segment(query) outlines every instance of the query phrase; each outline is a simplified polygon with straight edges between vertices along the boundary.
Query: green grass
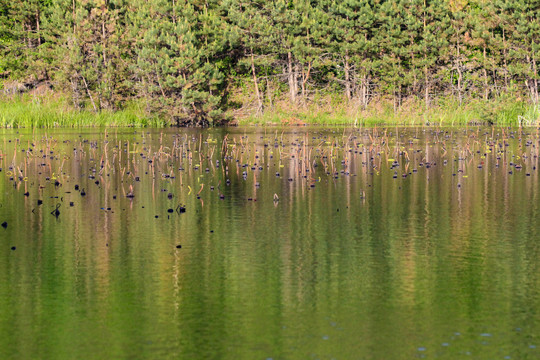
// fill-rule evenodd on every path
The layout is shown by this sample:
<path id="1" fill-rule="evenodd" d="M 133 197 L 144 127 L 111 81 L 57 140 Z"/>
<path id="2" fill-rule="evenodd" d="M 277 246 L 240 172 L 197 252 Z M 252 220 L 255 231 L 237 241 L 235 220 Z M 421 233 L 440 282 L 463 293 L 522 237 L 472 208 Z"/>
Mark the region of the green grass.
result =
<path id="1" fill-rule="evenodd" d="M 367 110 L 355 110 L 347 102 L 340 99 L 325 99 L 325 106 L 315 105 L 301 106 L 297 108 L 291 108 L 276 106 L 261 115 L 242 117 L 237 123 L 246 125 L 253 124 L 278 125 L 297 124 L 350 125 L 364 126 L 385 124 L 389 125 L 399 125 L 416 126 L 427 125 L 456 126 L 474 124 L 518 125 L 537 125 L 540 120 L 540 107 L 531 105 L 518 98 L 508 96 L 487 100 L 473 100 L 461 105 L 456 101 L 450 98 L 439 98 L 431 104 L 430 108 L 426 110 L 422 99 L 410 100 L 395 112 L 391 101 L 380 101 L 370 104 Z"/>
<path id="2" fill-rule="evenodd" d="M 77 111 L 68 105 L 61 99 L 31 97 L 27 96 L 5 99 L 0 99 L 0 127 L 19 128 L 43 128 L 66 127 L 163 127 L 166 125 L 164 121 L 157 118 L 149 118 L 145 116 L 144 111 L 134 104 L 116 112 L 107 111 L 103 111 L 96 113 L 90 111 L 84 110 Z"/>
<path id="3" fill-rule="evenodd" d="M 395 112 L 391 102 L 382 100 L 372 102 L 365 111 L 337 96 L 328 96 L 306 105 L 291 107 L 286 100 L 274 103 L 274 107 L 256 116 L 248 112 L 242 117 L 235 119 L 235 123 L 242 125 L 300 125 L 304 124 L 364 126 L 385 124 L 392 125 L 420 126 L 425 125 L 457 126 L 471 124 L 522 125 L 531 126 L 540 124 L 540 107 L 531 105 L 518 98 L 508 96 L 487 100 L 473 100 L 460 106 L 456 101 L 450 98 L 440 98 L 433 102 L 427 111 L 420 99 L 408 101 Z M 0 127 L 17 128 L 88 127 L 164 127 L 169 124 L 163 118 L 146 116 L 143 105 L 134 103 L 117 112 L 103 111 L 97 113 L 87 110 L 76 110 L 60 97 L 34 97 L 26 95 L 12 98 L 0 98 Z"/>

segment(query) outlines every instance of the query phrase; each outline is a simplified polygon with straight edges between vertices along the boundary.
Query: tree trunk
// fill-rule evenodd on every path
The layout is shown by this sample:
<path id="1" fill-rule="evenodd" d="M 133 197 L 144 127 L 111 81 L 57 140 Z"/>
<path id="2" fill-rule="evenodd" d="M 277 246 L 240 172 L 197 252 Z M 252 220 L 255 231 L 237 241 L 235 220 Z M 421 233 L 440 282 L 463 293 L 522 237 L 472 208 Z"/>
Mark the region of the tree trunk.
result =
<path id="1" fill-rule="evenodd" d="M 413 75 L 412 93 L 416 96 L 417 94 L 418 81 L 417 78 L 417 72 L 415 64 L 415 59 L 414 50 L 410 52 L 411 63 L 411 67 Z M 414 43 L 414 39 L 411 34 L 411 37 L 410 42 L 411 48 Z"/>
<path id="2" fill-rule="evenodd" d="M 72 11 L 73 29 L 73 33 L 75 33 L 76 27 L 76 5 L 75 0 L 72 0 Z"/>
<path id="3" fill-rule="evenodd" d="M 296 86 L 296 81 L 295 74 L 293 68 L 293 64 L 292 53 L 288 51 L 288 63 L 287 61 L 288 69 L 288 80 L 290 96 L 291 101 L 294 105 L 296 102 L 296 93 L 297 95 Z"/>
<path id="4" fill-rule="evenodd" d="M 305 105 L 306 94 L 306 91 L 305 84 L 307 80 L 306 73 L 304 70 L 304 67 L 302 67 L 302 75 L 301 80 L 302 80 L 300 85 L 301 87 L 301 95 L 302 101 Z"/>
<path id="5" fill-rule="evenodd" d="M 32 39 L 32 29 L 30 24 L 28 24 L 25 21 L 24 25 L 24 28 L 26 28 L 27 36 L 26 34 L 27 40 L 27 47 L 30 48 L 28 49 L 33 48 Z"/>
<path id="6" fill-rule="evenodd" d="M 299 91 L 298 84 L 298 79 L 300 70 L 299 69 L 299 64 L 295 61 L 294 65 L 293 78 L 293 84 L 295 96 L 296 100 L 298 100 L 298 89 Z"/>
<path id="7" fill-rule="evenodd" d="M 257 114 L 262 113 L 263 109 L 263 104 L 261 96 L 259 89 L 255 66 L 254 62 L 254 58 L 253 49 L 251 49 L 251 67 L 253 80 L 254 84 L 255 92 L 257 99 L 258 103 Z"/>
<path id="8" fill-rule="evenodd" d="M 425 64 L 424 66 L 425 88 L 424 90 L 425 106 L 426 111 L 429 107 L 429 72 L 427 58 L 427 49 L 425 49 L 424 52 L 424 60 Z M 427 18 L 426 13 L 427 5 L 426 0 L 424 0 L 423 5 L 423 16 L 422 14 L 423 22 L 423 32 L 424 36 L 426 36 L 427 30 Z"/>
<path id="9" fill-rule="evenodd" d="M 72 97 L 72 101 L 75 108 L 80 109 L 81 105 L 80 104 L 80 93 L 79 89 L 78 82 L 75 77 L 71 77 Z"/>
<path id="10" fill-rule="evenodd" d="M 532 59 L 533 69 L 533 75 L 534 73 L 533 80 L 534 100 L 534 104 L 538 104 L 539 99 L 538 82 L 537 75 L 538 73 L 536 61 L 534 55 Z"/>
<path id="11" fill-rule="evenodd" d="M 368 85 L 367 76 L 364 74 L 362 78 L 361 85 L 360 95 L 361 97 L 361 102 L 362 108 L 365 110 L 367 108 L 368 100 Z"/>
<path id="12" fill-rule="evenodd" d="M 504 68 L 504 72 L 505 90 L 509 89 L 508 88 L 508 69 L 507 62 L 506 43 L 505 32 L 504 27 L 502 31 L 503 41 L 503 50 Z"/>
<path id="13" fill-rule="evenodd" d="M 536 62 L 534 58 L 529 57 L 529 55 L 527 55 L 527 62 L 529 63 L 530 69 L 532 72 L 532 76 L 528 76 L 528 80 L 526 80 L 527 86 L 528 87 L 531 100 L 532 103 L 537 104 L 539 99 L 538 90 L 538 83 L 536 78 L 537 70 Z"/>
<path id="14" fill-rule="evenodd" d="M 488 78 L 486 66 L 487 65 L 486 54 L 486 48 L 484 45 L 483 50 L 483 54 L 484 62 L 483 66 L 484 78 L 484 88 L 485 86 L 484 93 L 484 99 L 487 100 L 489 96 Z"/>
<path id="15" fill-rule="evenodd" d="M 457 87 L 459 104 L 461 107 L 462 103 L 462 93 L 461 89 L 462 75 L 461 67 L 459 63 L 459 61 L 457 65 L 458 79 L 458 85 Z"/>
<path id="16" fill-rule="evenodd" d="M 266 90 L 268 101 L 268 103 L 271 109 L 272 105 L 273 107 L 272 102 L 272 95 L 270 89 L 270 84 L 269 79 L 267 74 L 266 79 Z"/>
<path id="17" fill-rule="evenodd" d="M 349 101 L 351 100 L 351 88 L 350 73 L 350 69 L 348 51 L 347 51 L 345 56 L 344 63 L 345 86 L 345 92 L 346 96 Z"/>
<path id="18" fill-rule="evenodd" d="M 425 86 L 425 92 L 424 96 L 425 100 L 425 109 L 427 110 L 429 107 L 429 91 L 430 87 L 429 78 L 429 71 L 427 66 L 426 64 L 424 68 Z"/>
<path id="19" fill-rule="evenodd" d="M 105 23 L 105 19 L 103 19 L 102 22 L 102 38 L 103 54 L 103 58 L 104 66 L 107 67 L 107 61 L 106 50 L 107 52 L 106 43 L 106 38 Z"/>
<path id="20" fill-rule="evenodd" d="M 36 9 L 36 29 L 37 33 L 38 47 L 42 46 L 41 45 L 41 41 L 40 24 L 40 18 L 39 9 L 40 8 Z M 38 50 L 39 52 L 39 47 Z"/>
<path id="21" fill-rule="evenodd" d="M 457 88 L 458 94 L 459 106 L 463 105 L 462 104 L 462 77 L 462 73 L 460 57 L 461 57 L 460 50 L 460 45 L 458 40 L 457 45 L 457 52 L 456 69 L 458 73 L 458 84 Z"/>
<path id="22" fill-rule="evenodd" d="M 92 104 L 95 113 L 96 112 L 97 114 L 97 108 L 91 93 L 89 89 L 88 85 L 83 75 L 82 77 L 81 77 L 83 81 L 88 95 Z"/>
<path id="23" fill-rule="evenodd" d="M 302 70 L 302 81 L 301 85 L 302 95 L 302 99 L 305 105 L 305 101 L 307 97 L 307 92 L 306 88 L 307 80 L 308 82 L 310 75 L 312 62 L 309 62 L 307 71 Z"/>

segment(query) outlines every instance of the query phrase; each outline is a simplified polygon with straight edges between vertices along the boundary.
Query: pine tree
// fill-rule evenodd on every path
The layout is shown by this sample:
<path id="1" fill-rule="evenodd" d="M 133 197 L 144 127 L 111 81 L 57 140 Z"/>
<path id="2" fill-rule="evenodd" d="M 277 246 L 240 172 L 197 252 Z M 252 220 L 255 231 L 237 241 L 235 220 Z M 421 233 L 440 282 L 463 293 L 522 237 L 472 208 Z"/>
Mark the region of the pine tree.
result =
<path id="1" fill-rule="evenodd" d="M 295 56 L 294 47 L 295 43 L 295 39 L 300 32 L 299 27 L 301 17 L 293 1 L 277 0 L 268 5 L 270 11 L 265 11 L 267 15 L 266 18 L 272 26 L 269 26 L 271 41 L 273 45 L 271 49 L 278 57 L 286 75 L 289 91 L 290 100 L 292 104 L 296 104 L 298 95 L 298 81 L 300 70 L 300 65 Z"/>
<path id="2" fill-rule="evenodd" d="M 449 87 L 452 89 L 452 94 L 457 93 L 457 100 L 461 106 L 464 98 L 464 93 L 466 86 L 466 77 L 468 69 L 467 58 L 468 60 L 468 49 L 465 42 L 470 38 L 470 33 L 466 23 L 467 15 L 467 7 L 468 5 L 466 0 L 451 0 L 448 4 L 449 8 L 448 17 L 448 47 L 444 49 L 445 51 L 443 55 L 450 66 L 451 72 L 449 77 L 450 81 Z"/>
<path id="3" fill-rule="evenodd" d="M 540 13 L 540 4 L 536 1 L 529 0 L 521 2 L 516 1 L 514 5 L 515 11 L 511 19 L 515 22 L 515 30 L 513 33 L 513 48 L 512 55 L 515 59 L 513 70 L 520 78 L 524 80 L 532 102 L 536 105 L 539 101 L 539 75 L 540 47 L 540 24 L 538 20 Z"/>
<path id="4" fill-rule="evenodd" d="M 49 79 L 55 90 L 70 95 L 74 106 L 95 111 L 119 109 L 132 100 L 146 101 L 148 114 L 165 116 L 174 124 L 208 124 L 221 119 L 228 106 L 229 90 L 248 84 L 254 94 L 255 112 L 260 113 L 272 103 L 270 87 L 287 96 L 293 106 L 307 104 L 314 92 L 340 92 L 348 99 L 365 108 L 374 94 L 393 99 L 396 111 L 405 98 L 422 98 L 427 109 L 438 95 L 453 96 L 461 103 L 468 98 L 480 97 L 486 100 L 504 90 L 525 92 L 533 103 L 539 103 L 540 4 L 533 0 L 278 0 L 272 1 L 200 0 L 0 0 L 0 81 L 30 84 Z"/>
<path id="5" fill-rule="evenodd" d="M 365 108 L 369 100 L 369 90 L 373 69 L 376 59 L 376 47 L 373 41 L 377 9 L 377 3 L 369 0 L 362 0 L 334 1 L 322 2 L 324 11 L 328 14 L 328 26 L 331 40 L 326 44 L 328 53 L 332 54 L 332 61 L 338 70 L 338 76 L 343 86 L 345 95 L 350 101 L 355 95 L 359 98 L 361 106 Z"/>
<path id="6" fill-rule="evenodd" d="M 55 0 L 45 23 L 47 55 L 46 61 L 50 62 L 50 66 L 54 71 L 54 81 L 57 87 L 71 93 L 73 102 L 76 107 L 83 107 L 87 102 L 95 112 L 104 109 L 116 109 L 124 103 L 129 91 L 125 83 L 128 77 L 127 66 L 124 59 L 129 52 L 128 44 L 122 35 L 125 25 L 123 21 L 126 8 L 125 0 Z"/>
<path id="7" fill-rule="evenodd" d="M 227 17 L 234 39 L 233 43 L 239 46 L 242 56 L 238 65 L 248 69 L 245 73 L 249 74 L 253 82 L 253 87 L 257 102 L 257 107 L 256 114 L 262 114 L 264 107 L 264 98 L 259 80 L 260 67 L 264 67 L 269 64 L 267 54 L 269 37 L 265 33 L 266 23 L 262 9 L 264 8 L 264 2 L 258 1 L 241 2 L 234 0 L 226 0 L 221 6 L 227 10 Z"/>
<path id="8" fill-rule="evenodd" d="M 0 74 L 6 71 L 5 77 L 9 76 L 25 80 L 36 80 L 36 78 L 43 78 L 47 74 L 39 74 L 35 71 L 37 68 L 35 63 L 39 61 L 39 53 L 43 40 L 41 21 L 41 17 L 49 2 L 48 0 L 0 0 Z M 33 79 L 28 79 L 33 75 Z"/>
<path id="9" fill-rule="evenodd" d="M 406 15 L 404 10 L 403 3 L 396 1 L 389 1 L 382 4 L 380 8 L 380 15 L 379 20 L 381 24 L 376 33 L 375 41 L 380 47 L 380 52 L 382 56 L 378 59 L 378 76 L 380 80 L 380 84 L 385 93 L 392 95 L 394 107 L 395 112 L 401 105 L 403 97 L 406 94 L 407 88 L 411 83 L 411 77 L 406 66 L 408 61 L 410 61 L 410 55 L 407 48 L 410 43 L 410 39 L 405 30 L 405 19 Z"/>
<path id="10" fill-rule="evenodd" d="M 489 4 L 493 9 L 493 14 L 494 28 L 492 33 L 491 46 L 491 57 L 495 67 L 495 72 L 493 76 L 495 82 L 500 81 L 501 85 L 496 87 L 499 94 L 502 90 L 507 91 L 510 89 L 512 80 L 510 69 L 511 58 L 509 54 L 510 47 L 509 36 L 513 31 L 513 25 L 511 19 L 512 4 L 504 0 L 497 0 Z"/>
<path id="11" fill-rule="evenodd" d="M 224 39 L 219 29 L 221 25 L 214 8 L 207 5 L 183 0 L 179 0 L 172 3 L 162 0 L 138 1 L 130 25 L 137 34 L 134 43 L 134 50 L 137 61 L 132 69 L 138 81 L 138 91 L 146 98 L 149 112 L 157 112 L 168 117 L 175 124 L 184 125 L 188 124 L 205 125 L 220 119 L 222 113 L 221 104 L 223 97 L 223 86 L 224 76 L 220 71 L 217 60 L 226 46 Z"/>
<path id="12" fill-rule="evenodd" d="M 0 0 L 0 80 L 13 77 L 12 71 L 17 68 L 14 54 L 17 52 L 12 48 L 17 45 L 18 37 L 14 34 L 13 29 L 15 25 L 13 18 L 9 15 L 11 15 L 10 7 L 11 1 L 5 0 Z"/>
<path id="13" fill-rule="evenodd" d="M 448 12 L 443 2 L 423 0 L 416 9 L 417 20 L 421 25 L 419 32 L 420 38 L 418 46 L 418 58 L 414 65 L 418 68 L 418 72 L 422 78 L 424 104 L 427 109 L 430 105 L 430 98 L 432 89 L 443 75 L 441 70 L 445 64 L 442 60 L 442 54 L 448 46 L 447 33 L 448 25 Z"/>

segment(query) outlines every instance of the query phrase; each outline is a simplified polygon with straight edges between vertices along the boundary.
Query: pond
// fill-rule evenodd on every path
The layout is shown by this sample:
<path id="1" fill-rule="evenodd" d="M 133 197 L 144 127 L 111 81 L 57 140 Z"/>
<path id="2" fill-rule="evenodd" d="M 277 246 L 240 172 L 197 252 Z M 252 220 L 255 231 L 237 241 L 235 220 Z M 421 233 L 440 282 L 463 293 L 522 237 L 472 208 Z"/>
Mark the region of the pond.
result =
<path id="1" fill-rule="evenodd" d="M 212 129 L 0 130 L 0 359 L 397 359 L 428 358 L 523 359 L 540 357 L 540 229 L 539 132 L 534 128 L 320 128 L 308 127 L 274 128 L 253 127 Z"/>

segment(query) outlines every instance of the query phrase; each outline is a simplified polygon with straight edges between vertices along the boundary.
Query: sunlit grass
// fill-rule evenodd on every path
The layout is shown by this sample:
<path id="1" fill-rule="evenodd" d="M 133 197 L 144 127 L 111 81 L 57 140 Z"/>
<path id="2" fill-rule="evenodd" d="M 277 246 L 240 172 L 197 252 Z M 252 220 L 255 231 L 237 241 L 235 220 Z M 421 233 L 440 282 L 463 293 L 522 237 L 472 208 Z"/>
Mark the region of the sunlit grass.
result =
<path id="1" fill-rule="evenodd" d="M 486 100 L 473 100 L 460 105 L 454 98 L 440 98 L 433 101 L 427 110 L 422 99 L 411 100 L 404 104 L 395 112 L 392 102 L 382 101 L 370 105 L 364 110 L 354 110 L 354 106 L 344 101 L 338 102 L 329 99 L 325 106 L 312 104 L 293 108 L 285 106 L 276 106 L 261 114 L 242 117 L 238 120 L 238 124 L 295 125 L 309 124 L 366 126 L 383 124 L 411 126 L 434 125 L 448 126 L 477 125 L 532 125 L 537 124 L 540 118 L 540 108 L 509 96 Z"/>
<path id="2" fill-rule="evenodd" d="M 427 110 L 421 99 L 413 99 L 404 104 L 395 112 L 392 102 L 386 101 L 371 102 L 366 110 L 337 96 L 319 99 L 315 102 L 290 106 L 287 101 L 278 102 L 263 112 L 256 115 L 246 111 L 243 116 L 232 116 L 235 124 L 246 125 L 282 125 L 287 126 L 310 125 L 338 125 L 351 126 L 392 125 L 417 126 L 430 125 L 452 126 L 492 124 L 499 125 L 521 125 L 530 126 L 540 124 L 540 107 L 529 104 L 521 100 L 508 96 L 487 100 L 473 100 L 461 105 L 453 98 L 440 98 L 433 101 Z M 170 125 L 165 119 L 157 116 L 149 116 L 145 113 L 143 104 L 133 103 L 120 110 L 95 112 L 87 110 L 76 110 L 60 97 L 33 97 L 29 95 L 11 98 L 0 98 L 0 127 L 17 128 L 88 127 L 165 127 Z"/>
<path id="3" fill-rule="evenodd" d="M 6 99 L 0 99 L 0 126 L 14 128 L 43 128 L 66 127 L 163 127 L 166 125 L 164 121 L 158 118 L 150 118 L 145 115 L 143 110 L 138 107 L 137 104 L 133 104 L 123 109 L 114 112 L 110 111 L 103 111 L 96 113 L 86 110 L 75 110 L 60 99 L 46 98 L 33 98 L 29 96 Z"/>

